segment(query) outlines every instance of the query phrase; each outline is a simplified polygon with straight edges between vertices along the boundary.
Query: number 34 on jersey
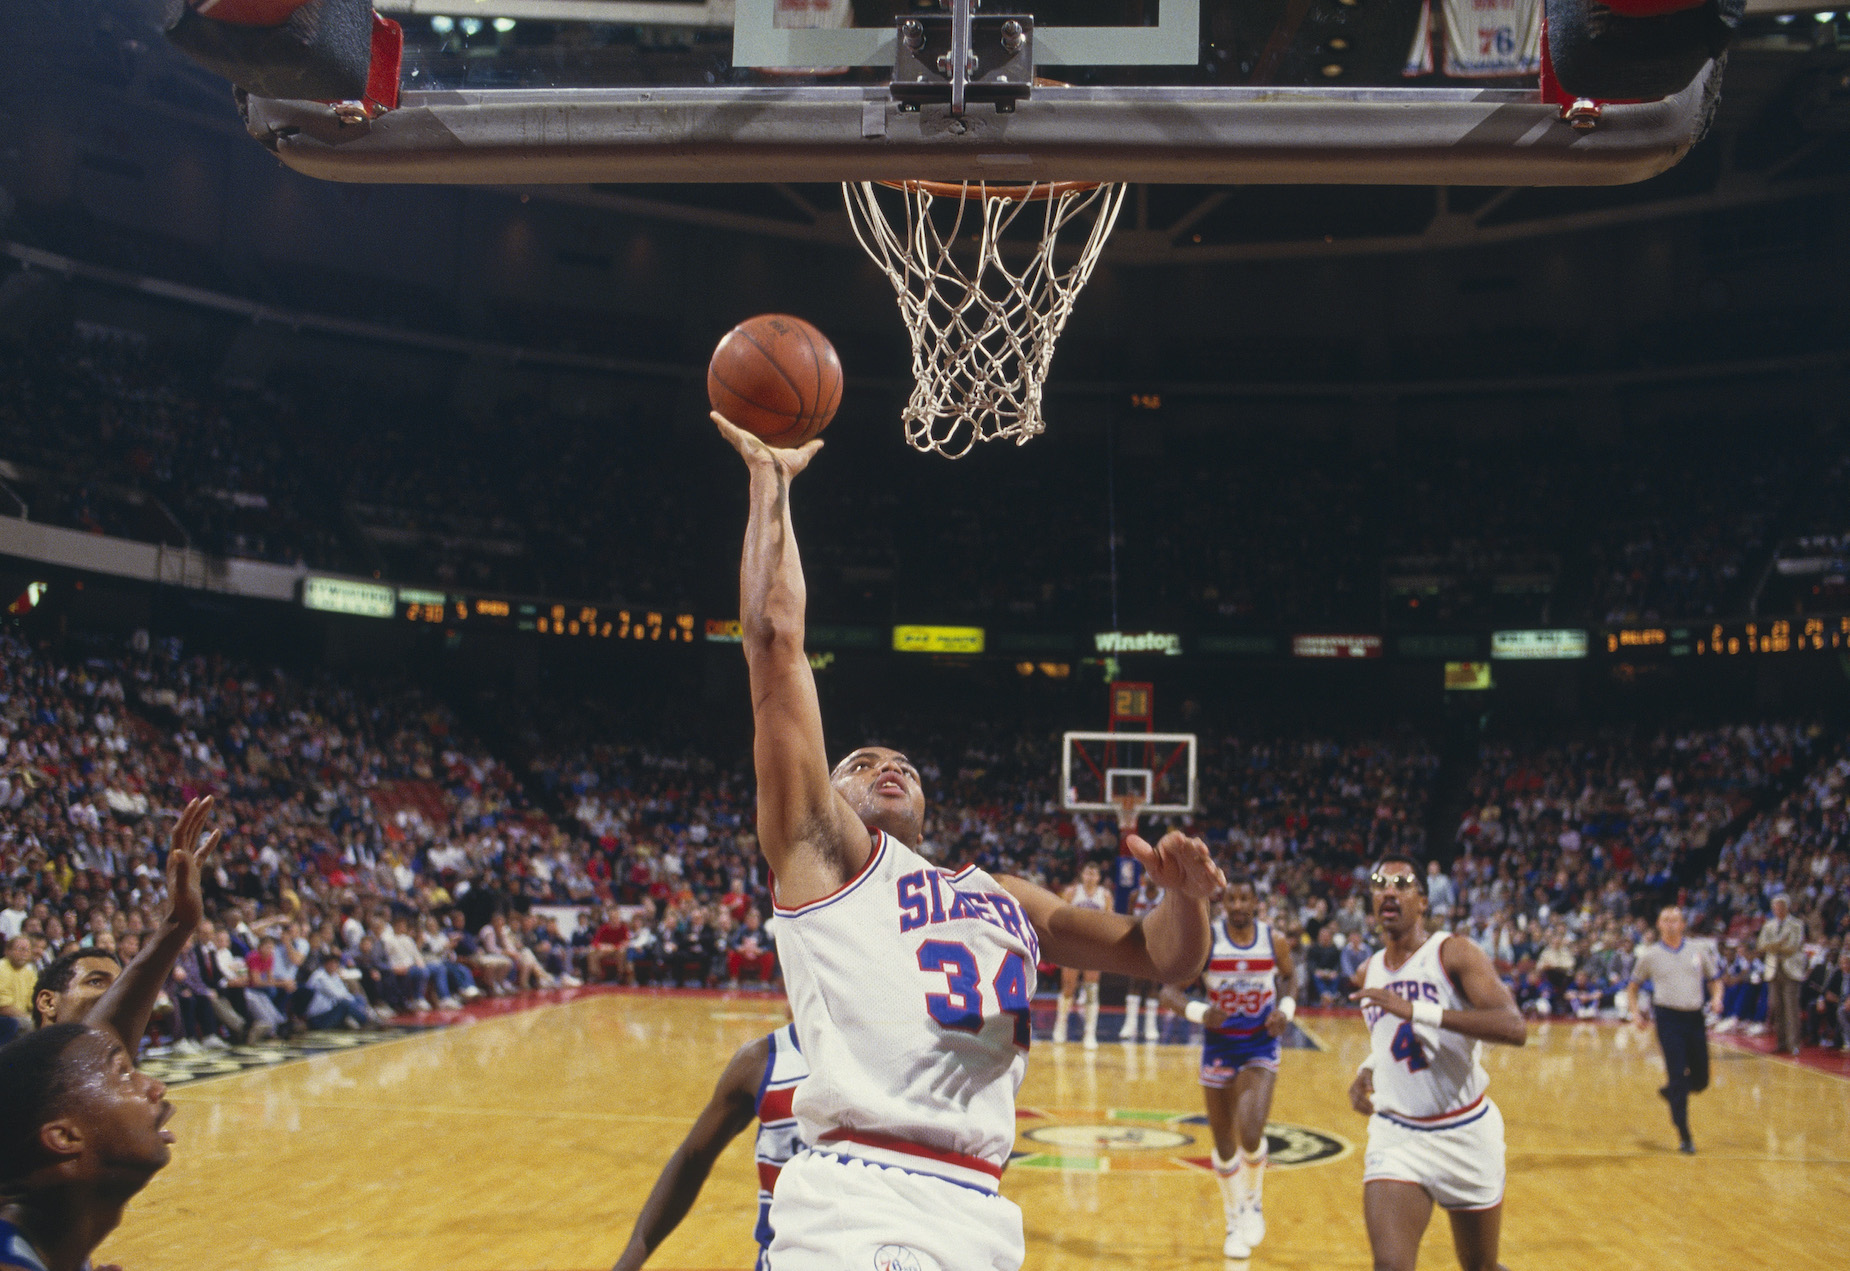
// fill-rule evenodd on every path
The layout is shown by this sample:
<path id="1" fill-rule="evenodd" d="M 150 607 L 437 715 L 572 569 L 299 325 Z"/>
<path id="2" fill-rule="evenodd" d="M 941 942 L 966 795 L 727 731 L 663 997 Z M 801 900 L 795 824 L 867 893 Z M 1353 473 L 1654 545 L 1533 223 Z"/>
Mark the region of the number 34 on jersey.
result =
<path id="1" fill-rule="evenodd" d="M 958 889 L 935 868 L 911 872 L 896 880 L 901 934 L 943 926 L 972 918 L 1006 932 L 1026 947 L 1027 953 L 999 947 L 991 940 L 975 942 L 957 939 L 954 929 L 927 936 L 916 948 L 917 969 L 927 974 L 926 1013 L 940 1026 L 960 1032 L 980 1033 L 989 1018 L 1012 1016 L 1014 1045 L 1026 1050 L 1030 1043 L 1030 1012 L 1035 983 L 1034 963 L 1038 960 L 1038 937 L 1016 901 L 1004 892 L 971 892 Z M 943 975 L 944 992 L 931 991 L 933 977 Z M 996 965 L 981 965 L 986 958 Z"/>

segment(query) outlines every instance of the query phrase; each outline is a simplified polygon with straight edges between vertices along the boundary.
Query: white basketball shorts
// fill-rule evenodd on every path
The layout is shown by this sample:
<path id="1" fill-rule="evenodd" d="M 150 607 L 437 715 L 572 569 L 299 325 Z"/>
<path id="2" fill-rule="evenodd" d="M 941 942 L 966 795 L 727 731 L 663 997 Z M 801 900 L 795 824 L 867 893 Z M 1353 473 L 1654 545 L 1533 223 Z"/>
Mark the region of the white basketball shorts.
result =
<path id="1" fill-rule="evenodd" d="M 770 1217 L 773 1233 L 768 1265 L 774 1271 L 1019 1271 L 1026 1256 L 1020 1207 L 1001 1196 L 936 1178 L 841 1155 L 804 1150 L 785 1165 L 776 1182 Z"/>
<path id="2" fill-rule="evenodd" d="M 1486 1112 L 1467 1123 L 1441 1129 L 1423 1130 L 1411 1128 L 1378 1114 L 1370 1117 L 1363 1181 L 1399 1181 L 1413 1183 L 1425 1189 L 1437 1205 L 1447 1210 L 1470 1211 L 1494 1208 L 1502 1202 L 1505 1185 L 1505 1155 L 1504 1122 L 1495 1103 L 1485 1099 Z"/>

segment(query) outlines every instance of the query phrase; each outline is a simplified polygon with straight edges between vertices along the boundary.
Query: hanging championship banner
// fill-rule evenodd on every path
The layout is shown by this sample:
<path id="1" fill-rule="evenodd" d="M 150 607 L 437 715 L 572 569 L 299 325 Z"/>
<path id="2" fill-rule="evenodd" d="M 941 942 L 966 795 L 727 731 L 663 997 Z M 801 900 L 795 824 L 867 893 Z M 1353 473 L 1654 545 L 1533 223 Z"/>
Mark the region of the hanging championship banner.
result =
<path id="1" fill-rule="evenodd" d="M 1434 69 L 1434 11 L 1441 13 L 1445 47 L 1442 73 L 1453 78 L 1495 78 L 1539 74 L 1541 63 L 1542 0 L 1426 0 L 1403 73 L 1408 76 L 1431 74 Z"/>

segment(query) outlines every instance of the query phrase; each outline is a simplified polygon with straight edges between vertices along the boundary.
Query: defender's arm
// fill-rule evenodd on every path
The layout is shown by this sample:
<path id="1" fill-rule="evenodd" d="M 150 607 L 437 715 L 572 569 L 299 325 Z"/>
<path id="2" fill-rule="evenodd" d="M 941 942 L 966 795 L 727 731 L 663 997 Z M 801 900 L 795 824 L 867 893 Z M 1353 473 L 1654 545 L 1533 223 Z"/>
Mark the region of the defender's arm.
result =
<path id="1" fill-rule="evenodd" d="M 735 1137 L 750 1124 L 756 1114 L 756 1097 L 770 1059 L 769 1039 L 760 1038 L 737 1050 L 720 1078 L 710 1100 L 664 1168 L 638 1216 L 630 1241 L 614 1266 L 614 1271 L 637 1271 L 683 1219 L 698 1196 L 715 1160 Z"/>
<path id="2" fill-rule="evenodd" d="M 1125 845 L 1165 891 L 1163 901 L 1143 918 L 1070 906 L 1046 889 L 1015 876 L 997 879 L 1019 903 L 1035 928 L 1046 959 L 1064 966 L 1110 972 L 1167 983 L 1191 982 L 1205 966 L 1211 944 L 1207 899 L 1226 882 L 1201 840 L 1171 830 L 1154 848 L 1136 834 L 1126 836 Z"/>
<path id="3" fill-rule="evenodd" d="M 114 1031 L 133 1060 L 159 995 L 203 917 L 201 876 L 204 861 L 220 842 L 222 831 L 215 830 L 201 842 L 201 834 L 214 800 L 209 796 L 192 800 L 183 811 L 172 832 L 166 874 L 169 903 L 168 912 L 142 950 L 123 969 L 116 981 L 89 1008 L 84 1021 Z"/>
<path id="4" fill-rule="evenodd" d="M 818 439 L 796 450 L 775 450 L 714 412 L 713 421 L 746 462 L 750 475 L 749 512 L 740 570 L 740 614 L 754 713 L 754 757 L 757 781 L 757 829 L 760 845 L 776 878 L 778 900 L 789 907 L 821 899 L 859 871 L 871 852 L 870 833 L 832 786 L 816 688 L 804 647 L 806 587 L 790 514 L 790 484 L 822 446 Z"/>
<path id="5" fill-rule="evenodd" d="M 1294 983 L 1295 962 L 1288 943 L 1279 938 L 1275 931 L 1272 943 L 1275 977 L 1275 991 L 1278 1004 L 1266 1020 L 1266 1029 L 1271 1036 L 1281 1037 L 1295 1017 L 1296 1003 L 1291 991 Z"/>

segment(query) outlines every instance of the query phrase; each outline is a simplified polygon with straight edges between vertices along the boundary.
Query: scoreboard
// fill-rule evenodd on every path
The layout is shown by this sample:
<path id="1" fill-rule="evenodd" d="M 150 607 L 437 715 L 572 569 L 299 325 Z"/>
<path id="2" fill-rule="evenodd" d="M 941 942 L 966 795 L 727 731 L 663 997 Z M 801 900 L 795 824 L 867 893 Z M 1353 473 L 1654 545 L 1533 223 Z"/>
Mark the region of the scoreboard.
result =
<path id="1" fill-rule="evenodd" d="M 1815 616 L 1745 620 L 1664 626 L 1629 626 L 1610 629 L 1604 634 L 1607 654 L 1631 656 L 1717 656 L 1770 655 L 1831 650 L 1850 651 L 1850 617 Z"/>
<path id="2" fill-rule="evenodd" d="M 397 588 L 396 618 L 403 621 L 463 629 L 506 630 L 556 638 L 692 644 L 695 639 L 695 615 L 639 608 L 551 601 Z"/>

